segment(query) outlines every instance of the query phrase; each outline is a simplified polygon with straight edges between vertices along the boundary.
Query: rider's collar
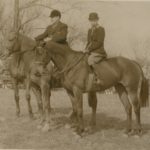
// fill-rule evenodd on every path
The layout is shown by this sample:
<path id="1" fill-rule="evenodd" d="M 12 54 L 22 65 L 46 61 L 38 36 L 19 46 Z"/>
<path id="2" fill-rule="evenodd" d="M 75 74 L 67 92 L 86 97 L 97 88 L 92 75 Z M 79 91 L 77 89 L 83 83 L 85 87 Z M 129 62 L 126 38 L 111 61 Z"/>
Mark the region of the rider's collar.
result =
<path id="1" fill-rule="evenodd" d="M 55 28 L 60 22 L 60 20 L 57 21 L 51 25 L 53 26 L 51 27 Z"/>
<path id="2" fill-rule="evenodd" d="M 100 27 L 100 25 L 98 24 L 96 25 L 91 27 L 91 29 L 95 29 Z"/>

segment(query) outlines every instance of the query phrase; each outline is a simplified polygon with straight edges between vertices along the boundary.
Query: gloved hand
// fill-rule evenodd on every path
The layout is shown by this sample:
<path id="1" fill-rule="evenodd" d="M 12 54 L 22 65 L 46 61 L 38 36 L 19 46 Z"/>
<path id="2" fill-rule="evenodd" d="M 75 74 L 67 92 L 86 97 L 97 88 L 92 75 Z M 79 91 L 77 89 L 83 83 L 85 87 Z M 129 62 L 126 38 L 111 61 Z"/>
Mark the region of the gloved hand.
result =
<path id="1" fill-rule="evenodd" d="M 48 37 L 43 40 L 46 42 L 51 41 L 52 40 L 52 36 L 50 37 Z"/>

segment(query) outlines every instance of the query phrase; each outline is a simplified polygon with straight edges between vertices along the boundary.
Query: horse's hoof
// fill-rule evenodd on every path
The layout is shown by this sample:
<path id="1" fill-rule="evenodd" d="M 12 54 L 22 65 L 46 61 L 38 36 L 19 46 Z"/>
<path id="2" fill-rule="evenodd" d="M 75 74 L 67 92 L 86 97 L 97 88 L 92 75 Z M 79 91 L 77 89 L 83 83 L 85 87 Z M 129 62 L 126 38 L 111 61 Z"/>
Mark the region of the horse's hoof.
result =
<path id="1" fill-rule="evenodd" d="M 123 133 L 123 136 L 124 138 L 128 138 L 129 136 L 127 133 Z"/>
<path id="2" fill-rule="evenodd" d="M 42 130 L 43 132 L 47 132 L 50 131 L 50 127 L 49 123 L 47 123 L 43 126 Z"/>
<path id="3" fill-rule="evenodd" d="M 29 115 L 30 120 L 35 120 L 37 118 L 32 114 Z"/>
<path id="4" fill-rule="evenodd" d="M 16 112 L 16 117 L 19 118 L 20 116 L 20 112 Z"/>
<path id="5" fill-rule="evenodd" d="M 78 125 L 73 123 L 70 125 L 71 129 L 76 130 L 78 126 L 76 126 Z"/>
<path id="6" fill-rule="evenodd" d="M 82 138 L 81 135 L 75 134 L 74 133 L 75 139 L 80 140 Z"/>
<path id="7" fill-rule="evenodd" d="M 142 130 L 140 129 L 135 129 L 128 133 L 129 136 L 138 137 L 140 137 L 142 134 Z"/>
<path id="8" fill-rule="evenodd" d="M 132 131 L 132 129 L 126 129 L 123 133 L 123 137 L 127 138 L 128 137 L 131 135 Z"/>
<path id="9" fill-rule="evenodd" d="M 85 132 L 89 134 L 93 134 L 95 130 L 95 128 L 90 126 L 86 128 L 85 127 Z"/>
<path id="10" fill-rule="evenodd" d="M 133 137 L 137 139 L 141 137 L 140 135 L 134 135 Z"/>
<path id="11" fill-rule="evenodd" d="M 73 132 L 73 134 L 76 140 L 78 140 L 82 138 L 82 135 L 78 134 L 77 132 Z"/>
<path id="12" fill-rule="evenodd" d="M 80 136 L 82 137 L 83 133 L 84 133 L 84 129 L 76 128 L 75 132 Z"/>

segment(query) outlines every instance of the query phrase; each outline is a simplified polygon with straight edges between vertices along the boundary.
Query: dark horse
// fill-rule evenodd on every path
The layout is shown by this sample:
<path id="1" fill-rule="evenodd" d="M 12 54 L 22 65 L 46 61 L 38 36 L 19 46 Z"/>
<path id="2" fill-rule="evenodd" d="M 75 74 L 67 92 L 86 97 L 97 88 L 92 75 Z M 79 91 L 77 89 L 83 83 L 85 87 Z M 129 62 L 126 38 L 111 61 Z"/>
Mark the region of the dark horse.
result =
<path id="1" fill-rule="evenodd" d="M 36 55 L 35 45 L 36 45 L 35 41 L 23 35 L 16 32 L 11 32 L 8 39 L 9 39 L 7 43 L 7 47 L 9 51 L 10 59 L 9 67 L 11 76 L 12 76 L 14 88 L 16 107 L 16 113 L 18 117 L 20 115 L 19 96 L 19 90 L 18 85 L 21 81 L 25 83 L 26 94 L 26 98 L 28 105 L 29 116 L 33 119 L 33 115 L 32 108 L 30 102 L 30 90 L 32 87 L 32 90 L 36 97 L 38 105 L 39 111 L 42 117 L 42 121 L 44 121 L 46 117 L 44 116 L 49 116 L 50 107 L 50 81 L 53 68 L 53 66 L 49 64 L 48 66 L 47 64 L 47 68 L 43 68 L 43 64 L 39 63 L 40 61 L 41 63 L 40 57 Z M 49 119 L 49 117 L 46 118 L 46 120 L 50 120 Z M 44 108 L 45 112 L 42 112 Z"/>
<path id="2" fill-rule="evenodd" d="M 43 59 L 51 59 L 59 70 L 59 73 L 63 75 L 63 83 L 66 90 L 70 97 L 74 103 L 73 108 L 74 114 L 77 118 L 77 133 L 80 134 L 84 131 L 83 110 L 83 104 L 82 93 L 87 92 L 91 92 L 91 96 L 89 102 L 89 103 L 92 108 L 92 125 L 94 125 L 96 120 L 96 109 L 97 101 L 92 101 L 95 96 L 95 91 L 102 91 L 111 87 L 115 86 L 116 90 L 118 93 L 121 101 L 125 109 L 127 116 L 127 127 L 126 134 L 132 133 L 137 134 L 141 133 L 140 108 L 148 105 L 148 83 L 146 79 L 143 74 L 143 72 L 141 68 L 136 62 L 123 57 L 118 57 L 110 58 L 94 65 L 93 68 L 95 75 L 102 81 L 98 88 L 94 88 L 94 82 L 92 89 L 87 88 L 89 80 L 89 67 L 87 63 L 87 55 L 81 52 L 77 52 L 59 44 L 50 41 L 45 44 L 45 54 L 43 51 Z M 136 126 L 132 130 L 132 104 L 133 106 L 136 117 Z M 93 97 L 92 95 L 93 92 Z"/>

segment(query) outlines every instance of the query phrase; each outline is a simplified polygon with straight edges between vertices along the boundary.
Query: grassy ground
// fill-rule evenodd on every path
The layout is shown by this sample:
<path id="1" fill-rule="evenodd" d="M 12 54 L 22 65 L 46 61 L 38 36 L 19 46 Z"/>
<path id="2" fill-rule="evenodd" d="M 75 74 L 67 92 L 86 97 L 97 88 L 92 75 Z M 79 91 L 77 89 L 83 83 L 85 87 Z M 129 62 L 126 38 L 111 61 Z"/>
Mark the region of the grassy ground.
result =
<path id="1" fill-rule="evenodd" d="M 12 148 L 14 149 L 18 148 L 23 149 L 23 148 L 38 149 L 63 150 L 126 150 L 150 150 L 150 109 L 146 108 L 142 109 L 142 120 L 144 131 L 144 135 L 140 138 L 128 137 L 129 138 L 123 136 L 123 131 L 125 127 L 125 122 L 126 116 L 123 108 L 119 100 L 117 95 L 112 95 L 98 94 L 99 102 L 98 100 L 97 122 L 96 133 L 92 134 L 80 139 L 76 138 L 71 129 L 66 128 L 66 124 L 68 123 L 68 115 L 71 111 L 71 107 L 69 99 L 64 91 L 58 91 L 52 92 L 52 96 L 51 101 L 52 106 L 55 110 L 55 114 L 52 115 L 52 119 L 59 124 L 58 128 L 46 133 L 42 132 L 41 130 L 37 129 L 37 124 L 39 120 L 30 120 L 28 117 L 27 106 L 26 102 L 24 98 L 24 91 L 21 91 L 21 98 L 20 102 L 21 110 L 21 117 L 16 119 L 15 114 L 15 104 L 13 98 L 13 91 L 8 89 L 4 90 L 0 90 L 0 99 L 1 103 L 0 108 L 0 149 L 6 148 L 8 149 Z M 87 104 L 86 95 L 84 97 L 84 110 L 85 124 L 86 126 L 90 116 L 91 111 Z M 32 96 L 32 104 L 34 112 L 38 111 L 37 110 L 36 102 L 34 96 Z"/>

